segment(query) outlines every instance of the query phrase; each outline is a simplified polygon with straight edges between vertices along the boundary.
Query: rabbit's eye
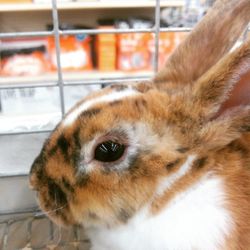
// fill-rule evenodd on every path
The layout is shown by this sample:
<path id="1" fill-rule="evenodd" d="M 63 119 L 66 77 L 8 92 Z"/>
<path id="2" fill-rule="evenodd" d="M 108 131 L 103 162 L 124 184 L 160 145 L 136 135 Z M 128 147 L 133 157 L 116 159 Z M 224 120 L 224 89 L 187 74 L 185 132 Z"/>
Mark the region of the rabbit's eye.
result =
<path id="1" fill-rule="evenodd" d="M 94 159 L 103 162 L 111 162 L 115 161 L 119 159 L 123 156 L 125 149 L 125 145 L 120 144 L 112 141 L 106 141 L 104 142 L 103 142 L 98 145 L 97 146 L 94 153 Z"/>

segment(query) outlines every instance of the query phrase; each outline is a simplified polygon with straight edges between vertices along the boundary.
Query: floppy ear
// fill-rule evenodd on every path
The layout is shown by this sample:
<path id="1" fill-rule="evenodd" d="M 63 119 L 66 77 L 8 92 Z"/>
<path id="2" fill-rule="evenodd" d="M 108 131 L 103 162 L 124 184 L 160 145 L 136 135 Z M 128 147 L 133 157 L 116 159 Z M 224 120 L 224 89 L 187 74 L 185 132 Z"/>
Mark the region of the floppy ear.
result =
<path id="1" fill-rule="evenodd" d="M 160 86 L 166 87 L 164 86 L 170 83 L 180 85 L 194 82 L 211 67 L 225 54 L 230 50 L 243 31 L 250 19 L 250 0 L 217 0 L 213 7 L 208 12 L 202 20 L 184 41 L 179 46 L 172 54 L 162 70 L 155 77 L 154 82 Z"/>
<path id="2" fill-rule="evenodd" d="M 196 114 L 203 122 L 202 128 L 199 132 L 200 141 L 208 147 L 219 147 L 224 146 L 233 140 L 239 138 L 244 132 L 250 132 L 250 41 L 249 41 L 230 54 L 227 55 L 222 59 L 213 67 L 209 70 L 199 79 L 197 81 L 191 89 L 191 102 L 193 105 L 193 110 L 196 110 L 197 114 Z"/>

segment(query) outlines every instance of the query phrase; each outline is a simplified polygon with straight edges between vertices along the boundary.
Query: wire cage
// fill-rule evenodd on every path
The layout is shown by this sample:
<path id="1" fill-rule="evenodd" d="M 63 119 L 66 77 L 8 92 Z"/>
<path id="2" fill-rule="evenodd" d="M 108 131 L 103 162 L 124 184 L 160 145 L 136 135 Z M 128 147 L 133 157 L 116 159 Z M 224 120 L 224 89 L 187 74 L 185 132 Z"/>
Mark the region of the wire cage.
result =
<path id="1" fill-rule="evenodd" d="M 16 210 L 14 208 L 10 211 L 0 211 L 0 249 L 7 250 L 12 250 L 21 249 L 25 250 L 32 249 L 79 249 L 86 250 L 90 248 L 90 243 L 85 234 L 83 229 L 79 227 L 75 227 L 68 229 L 61 228 L 51 222 L 38 208 L 33 206 L 34 196 L 26 190 L 27 195 L 31 195 L 30 209 L 25 208 Z M 129 81 L 138 81 L 148 79 L 143 76 L 129 77 L 122 77 L 114 79 L 105 78 L 89 80 L 78 80 L 68 81 L 64 79 L 61 64 L 60 49 L 60 36 L 65 35 L 74 35 L 87 34 L 91 35 L 102 34 L 133 33 L 154 33 L 154 44 L 153 71 L 157 72 L 158 68 L 159 46 L 159 35 L 161 31 L 170 32 L 185 32 L 190 31 L 190 28 L 160 28 L 160 0 L 154 0 L 155 4 L 154 11 L 154 25 L 152 28 L 136 29 L 89 29 L 67 30 L 61 30 L 58 15 L 57 0 L 52 0 L 51 10 L 53 23 L 53 30 L 49 31 L 18 32 L 0 33 L 0 39 L 9 38 L 44 37 L 49 36 L 54 37 L 55 43 L 56 60 L 57 66 L 57 80 L 50 80 L 50 84 L 46 82 L 18 83 L 19 84 L 8 82 L 0 84 L 0 91 L 4 90 L 49 87 L 57 88 L 60 102 L 60 118 L 62 118 L 66 112 L 65 103 L 65 88 L 72 86 L 77 86 L 98 85 L 102 86 Z M 20 172 L 15 174 L 5 175 L 0 173 L 0 190 L 4 188 L 2 183 L 11 182 L 15 182 L 17 187 L 22 184 L 28 188 L 28 173 L 24 172 Z M 0 132 L 0 138 L 6 139 L 8 144 L 12 144 L 8 136 L 21 136 L 25 134 L 43 134 L 46 136 L 52 129 L 31 129 L 9 132 Z M 10 188 L 9 193 L 1 193 L 1 202 L 10 198 L 12 193 L 19 195 L 19 190 Z"/>
<path id="2" fill-rule="evenodd" d="M 58 250 L 61 249 L 77 249 L 86 250 L 90 248 L 90 243 L 85 234 L 82 228 L 76 227 L 68 229 L 63 229 L 59 227 L 54 224 L 44 215 L 38 212 L 37 213 L 33 212 L 34 213 L 22 213 L 18 214 L 16 213 L 11 216 L 13 217 L 8 219 L 0 221 L 1 243 L 1 249 L 7 250 L 18 249 L 28 250 L 35 249 L 33 250 L 48 249 Z"/>

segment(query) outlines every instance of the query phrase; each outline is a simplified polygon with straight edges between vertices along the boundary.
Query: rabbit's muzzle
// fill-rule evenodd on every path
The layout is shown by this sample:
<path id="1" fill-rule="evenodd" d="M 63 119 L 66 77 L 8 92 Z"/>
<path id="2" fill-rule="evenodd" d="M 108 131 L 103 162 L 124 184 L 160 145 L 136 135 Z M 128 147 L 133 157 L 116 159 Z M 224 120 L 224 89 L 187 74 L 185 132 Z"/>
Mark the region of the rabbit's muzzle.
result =
<path id="1" fill-rule="evenodd" d="M 38 157 L 33 164 L 30 173 L 30 184 L 31 188 L 37 192 L 37 196 L 40 206 L 46 215 L 47 215 L 54 221 L 58 224 L 67 225 L 74 224 L 71 214 L 69 206 L 69 198 L 70 196 L 65 189 L 63 182 L 59 182 L 49 177 L 46 173 L 43 165 L 42 167 L 39 157 Z"/>

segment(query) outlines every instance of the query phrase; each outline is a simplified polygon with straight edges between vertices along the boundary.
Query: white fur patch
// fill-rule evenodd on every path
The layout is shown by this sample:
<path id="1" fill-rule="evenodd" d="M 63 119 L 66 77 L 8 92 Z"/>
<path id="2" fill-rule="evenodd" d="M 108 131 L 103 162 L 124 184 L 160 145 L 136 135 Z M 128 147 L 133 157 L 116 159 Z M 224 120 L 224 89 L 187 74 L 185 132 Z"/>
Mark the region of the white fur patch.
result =
<path id="1" fill-rule="evenodd" d="M 132 89 L 125 89 L 124 91 L 116 92 L 112 92 L 102 96 L 95 98 L 94 98 L 83 103 L 78 107 L 66 116 L 62 123 L 64 126 L 68 126 L 72 124 L 77 118 L 81 113 L 87 110 L 97 104 L 104 102 L 110 102 L 118 100 L 131 96 L 137 95 L 139 93 L 138 92 Z"/>
<path id="2" fill-rule="evenodd" d="M 88 232 L 92 242 L 93 250 L 185 250 L 214 250 L 221 249 L 225 241 L 225 236 L 229 235 L 233 227 L 233 223 L 229 213 L 224 207 L 225 197 L 222 180 L 218 177 L 207 175 L 197 183 L 184 192 L 176 196 L 158 215 L 154 216 L 150 215 L 149 209 L 150 205 L 142 210 L 125 225 L 112 229 L 96 229 Z"/>
<path id="3" fill-rule="evenodd" d="M 192 166 L 192 164 L 196 156 L 192 155 L 189 155 L 185 163 L 174 173 L 166 177 L 162 180 L 161 181 L 156 192 L 156 195 L 161 195 L 166 191 L 170 189 L 172 185 L 182 177 L 189 171 Z"/>

